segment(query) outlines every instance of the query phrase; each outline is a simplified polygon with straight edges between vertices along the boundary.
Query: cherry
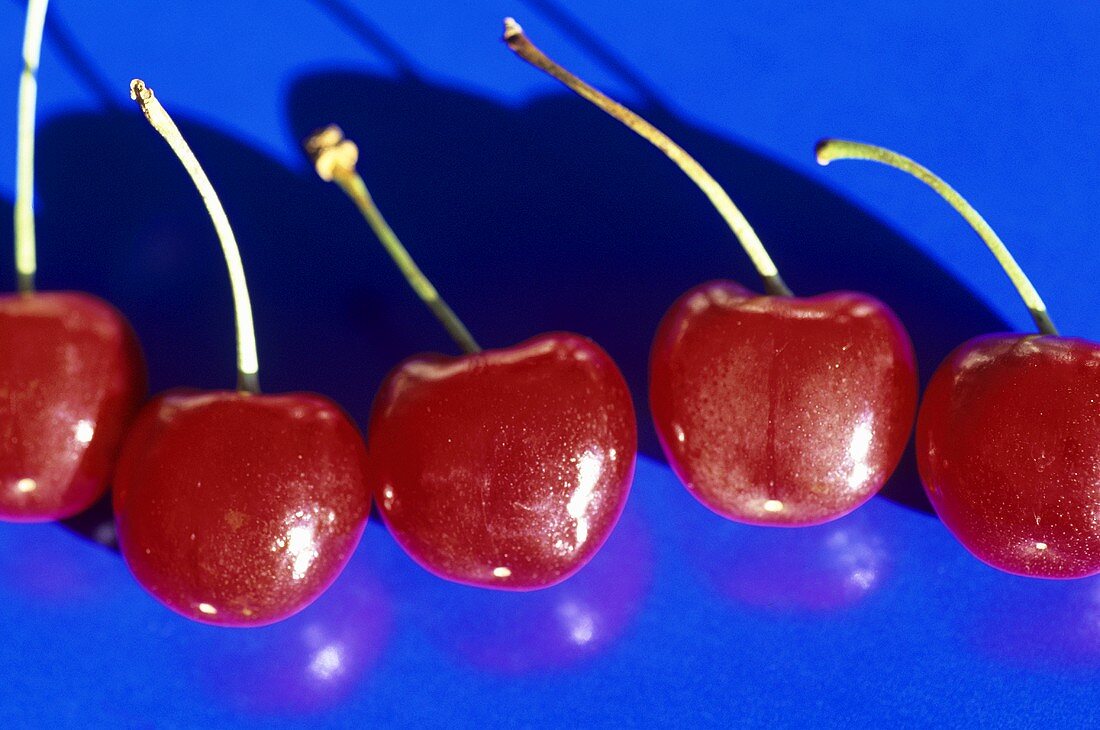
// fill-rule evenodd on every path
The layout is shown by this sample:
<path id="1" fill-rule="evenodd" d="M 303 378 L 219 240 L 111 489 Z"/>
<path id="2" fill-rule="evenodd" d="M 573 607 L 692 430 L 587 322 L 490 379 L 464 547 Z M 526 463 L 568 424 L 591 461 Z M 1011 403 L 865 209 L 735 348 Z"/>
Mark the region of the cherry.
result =
<path id="1" fill-rule="evenodd" d="M 0 382 L 0 462 L 0 519 L 25 522 L 65 518 L 83 511 L 101 496 L 109 483 L 125 430 L 144 399 L 146 389 L 143 359 L 135 335 L 122 315 L 105 302 L 87 294 L 51 292 L 0 297 Z"/>
<path id="2" fill-rule="evenodd" d="M 741 243 L 763 279 L 767 295 L 760 295 L 728 280 L 711 281 L 693 288 L 673 303 L 658 327 L 650 357 L 650 404 L 657 433 L 670 466 L 693 495 L 712 510 L 732 520 L 763 525 L 802 526 L 826 522 L 852 511 L 880 490 L 899 461 L 910 432 L 916 406 L 917 386 L 913 348 L 903 325 L 885 304 L 863 293 L 835 292 L 807 298 L 794 298 L 753 229 L 719 184 L 686 152 L 648 122 L 559 66 L 529 41 L 515 20 L 505 19 L 504 41 L 520 58 L 552 76 L 660 149 L 705 193 Z"/>
<path id="3" fill-rule="evenodd" d="M 152 125 L 169 142 L 199 189 L 219 236 L 230 273 L 236 315 L 238 348 L 238 391 L 175 390 L 158 396 L 143 408 L 123 447 L 116 478 L 114 504 L 121 553 L 140 584 L 168 607 L 197 621 L 232 626 L 257 626 L 272 623 L 298 612 L 321 594 L 339 574 L 357 544 L 369 512 L 365 448 L 356 427 L 335 403 L 314 393 L 259 395 L 258 364 L 249 297 L 237 244 L 215 191 L 169 116 L 143 81 L 133 80 L 130 91 Z"/>
<path id="4" fill-rule="evenodd" d="M 28 4 L 19 95 L 18 144 L 15 219 L 15 246 L 19 293 L 0 297 L 0 446 L 0 520 L 23 522 L 46 521 L 74 516 L 94 503 L 107 488 L 125 428 L 147 395 L 144 360 L 134 332 L 122 315 L 109 304 L 89 294 L 74 292 L 35 292 L 36 249 L 33 201 L 34 139 L 37 74 L 47 2 L 32 0 Z"/>
<path id="5" fill-rule="evenodd" d="M 422 354 L 403 361 L 386 376 L 372 406 L 368 439 L 375 497 L 383 518 L 396 540 L 413 559 L 439 577 L 471 585 L 512 590 L 541 589 L 563 580 L 584 566 L 607 539 L 623 508 L 632 480 L 636 451 L 636 427 L 632 399 L 618 367 L 598 345 L 579 335 L 565 332 L 547 333 L 503 349 L 483 351 L 420 271 L 380 214 L 355 168 L 359 150 L 331 126 L 305 142 L 322 179 L 335 181 L 353 200 L 410 283 L 465 351 L 465 355 Z"/>
<path id="6" fill-rule="evenodd" d="M 924 394 L 917 421 L 917 455 L 919 471 L 930 501 L 949 530 L 979 559 L 1009 573 L 1046 578 L 1074 578 L 1100 573 L 1100 410 L 1100 343 L 1058 335 L 1041 298 L 1000 239 L 984 219 L 949 185 L 913 160 L 882 148 L 844 140 L 820 141 L 817 156 L 822 165 L 836 159 L 865 159 L 880 162 L 910 173 L 934 189 L 966 219 L 998 259 L 1028 307 L 1040 334 L 991 334 L 970 339 L 955 349 L 936 370 Z"/>
<path id="7" fill-rule="evenodd" d="M 356 428 L 336 404 L 321 396 L 305 393 L 260 396 L 245 392 L 174 390 L 156 397 L 145 407 L 128 436 L 118 468 L 114 500 L 121 552 L 138 581 L 166 605 L 189 618 L 227 625 L 264 625 L 292 615 L 313 601 L 333 582 L 358 543 L 370 507 L 364 468 L 365 450 Z"/>

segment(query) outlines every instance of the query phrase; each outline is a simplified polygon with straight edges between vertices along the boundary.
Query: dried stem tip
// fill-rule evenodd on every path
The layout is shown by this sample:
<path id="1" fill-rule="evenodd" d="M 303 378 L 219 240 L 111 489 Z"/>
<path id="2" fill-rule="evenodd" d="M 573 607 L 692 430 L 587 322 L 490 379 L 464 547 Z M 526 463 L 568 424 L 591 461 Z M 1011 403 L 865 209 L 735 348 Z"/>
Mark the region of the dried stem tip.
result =
<path id="1" fill-rule="evenodd" d="M 513 17 L 506 17 L 503 22 L 504 27 L 503 40 L 506 42 L 510 41 L 515 37 L 523 34 L 523 28 Z"/>
<path id="2" fill-rule="evenodd" d="M 467 353 L 481 352 L 480 347 L 463 324 L 442 298 L 428 279 L 420 270 L 402 243 L 382 215 L 356 168 L 359 153 L 357 145 L 344 137 L 343 131 L 337 125 L 330 125 L 316 131 L 303 141 L 303 147 L 313 162 L 317 173 L 324 181 L 336 183 L 355 204 L 374 233 L 413 289 L 443 325 L 458 345 Z"/>
<path id="3" fill-rule="evenodd" d="M 358 147 L 355 143 L 345 138 L 342 129 L 334 124 L 316 131 L 305 140 L 304 147 L 314 164 L 318 175 L 325 181 L 332 182 L 338 173 L 346 174 L 354 171 L 359 157 Z"/>

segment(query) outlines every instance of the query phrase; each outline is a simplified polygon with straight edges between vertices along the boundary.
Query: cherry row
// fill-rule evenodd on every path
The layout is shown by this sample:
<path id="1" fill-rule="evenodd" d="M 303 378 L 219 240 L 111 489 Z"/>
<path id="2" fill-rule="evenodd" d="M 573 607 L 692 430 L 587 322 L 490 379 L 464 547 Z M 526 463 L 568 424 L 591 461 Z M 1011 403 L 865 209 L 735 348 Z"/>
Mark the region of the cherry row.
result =
<path id="1" fill-rule="evenodd" d="M 238 382 L 236 391 L 171 390 L 149 400 L 142 350 L 129 324 L 112 306 L 88 294 L 35 291 L 33 165 L 36 74 L 46 2 L 31 0 L 28 13 L 20 103 L 15 239 L 19 293 L 0 297 L 0 520 L 27 522 L 61 519 L 85 510 L 111 486 L 120 551 L 139 583 L 174 611 L 202 622 L 237 626 L 269 624 L 298 612 L 334 582 L 359 541 L 374 499 L 391 534 L 415 561 L 442 578 L 489 588 L 527 591 L 555 584 L 582 569 L 609 536 L 627 500 L 636 459 L 637 425 L 630 392 L 615 362 L 597 344 L 577 333 L 548 332 L 507 348 L 484 351 L 417 266 L 376 206 L 356 167 L 358 148 L 332 125 L 304 142 L 319 175 L 344 190 L 411 285 L 464 352 L 459 357 L 424 353 L 401 362 L 386 376 L 375 397 L 365 440 L 338 404 L 316 393 L 263 394 L 247 284 L 237 242 L 217 194 L 173 121 L 145 82 L 133 80 L 130 95 L 180 159 L 209 211 L 228 266 L 236 318 Z M 1041 334 L 992 334 L 964 342 L 938 367 L 919 406 L 914 348 L 902 323 L 886 304 L 864 293 L 840 292 L 794 297 L 752 227 L 721 187 L 691 156 L 652 125 L 548 59 L 509 18 L 503 40 L 520 58 L 549 74 L 659 148 L 708 196 L 760 273 L 765 295 L 724 279 L 700 284 L 675 300 L 657 328 L 651 351 L 649 397 L 655 427 L 669 464 L 691 494 L 720 516 L 749 524 L 796 527 L 837 520 L 880 491 L 901 458 L 916 419 L 917 461 L 926 492 L 945 525 L 979 559 L 1008 572 L 1050 578 L 1081 577 L 1100 571 L 1100 345 L 1057 334 L 1041 299 L 991 228 L 951 187 L 914 161 L 882 148 L 838 139 L 818 143 L 818 162 L 866 158 L 906 171 L 932 187 L 967 220 L 996 256 L 1024 299 Z"/>

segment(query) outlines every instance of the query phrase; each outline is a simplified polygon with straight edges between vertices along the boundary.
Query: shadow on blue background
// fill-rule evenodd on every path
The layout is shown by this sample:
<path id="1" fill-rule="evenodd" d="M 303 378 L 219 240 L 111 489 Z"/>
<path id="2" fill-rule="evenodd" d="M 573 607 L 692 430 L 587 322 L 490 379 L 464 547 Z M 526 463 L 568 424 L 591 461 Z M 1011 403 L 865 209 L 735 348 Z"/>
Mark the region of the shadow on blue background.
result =
<path id="1" fill-rule="evenodd" d="M 735 242 L 698 191 L 645 144 L 572 97 L 552 97 L 518 110 L 408 77 L 398 79 L 336 73 L 302 79 L 291 89 L 291 125 L 299 136 L 335 120 L 363 147 L 360 168 L 383 210 L 440 290 L 484 345 L 504 346 L 544 330 L 569 329 L 589 335 L 619 361 L 639 405 L 643 452 L 659 457 L 646 405 L 646 362 L 651 336 L 663 312 L 678 295 L 699 281 L 729 275 L 753 285 L 755 277 Z M 148 352 L 154 390 L 174 385 L 227 386 L 234 354 L 228 290 L 208 221 L 182 170 L 136 113 L 109 113 L 56 118 L 42 130 L 42 239 L 72 241 L 72 247 L 43 247 L 42 282 L 98 291 L 129 314 Z M 290 171 L 229 136 L 185 121 L 181 124 L 225 201 L 242 245 L 254 295 L 264 384 L 269 391 L 311 389 L 333 396 L 364 424 L 374 390 L 389 366 L 417 350 L 454 351 L 435 321 L 412 295 L 343 194 L 306 172 Z M 888 227 L 823 187 L 772 161 L 650 109 L 650 116 L 712 168 L 750 215 L 793 288 L 806 294 L 846 288 L 867 290 L 890 304 L 909 327 L 925 377 L 951 348 L 974 334 L 1004 329 L 1004 324 L 946 273 Z M 910 452 L 885 492 L 892 499 L 927 510 Z"/>

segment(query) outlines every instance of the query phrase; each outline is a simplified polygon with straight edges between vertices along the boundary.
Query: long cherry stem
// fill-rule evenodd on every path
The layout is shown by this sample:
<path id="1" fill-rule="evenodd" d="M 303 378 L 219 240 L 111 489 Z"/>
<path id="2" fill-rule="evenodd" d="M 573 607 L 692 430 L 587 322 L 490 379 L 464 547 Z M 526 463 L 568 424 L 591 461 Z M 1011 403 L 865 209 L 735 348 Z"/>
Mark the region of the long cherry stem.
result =
<path id="1" fill-rule="evenodd" d="M 358 149 L 354 142 L 346 139 L 339 127 L 331 125 L 314 133 L 303 144 L 314 163 L 317 173 L 323 180 L 336 183 L 355 204 L 376 236 L 415 292 L 429 308 L 464 352 L 476 353 L 482 350 L 465 326 L 418 267 L 406 249 L 380 212 L 356 168 Z"/>
<path id="2" fill-rule="evenodd" d="M 512 18 L 505 18 L 503 40 L 516 55 L 531 65 L 556 79 L 572 91 L 593 104 L 656 147 L 683 171 L 707 197 L 734 234 L 761 277 L 767 292 L 774 295 L 790 296 L 792 292 L 783 281 L 775 265 L 763 244 L 745 217 L 718 183 L 696 160 L 661 131 L 629 109 L 583 81 L 551 59 L 527 38 L 521 26 Z"/>
<path id="3" fill-rule="evenodd" d="M 1048 314 L 1045 304 L 1031 282 L 1017 263 L 1002 240 L 979 213 L 952 187 L 929 170 L 908 157 L 878 146 L 843 139 L 823 139 L 817 143 L 815 152 L 818 163 L 824 166 L 835 160 L 856 159 L 875 161 L 903 171 L 917 178 L 933 189 L 966 220 L 992 252 L 1012 282 L 1028 309 L 1039 331 L 1044 334 L 1057 335 L 1057 330 Z"/>
<path id="4" fill-rule="evenodd" d="M 139 79 L 131 81 L 131 96 L 140 106 L 147 120 L 165 140 L 182 163 L 200 194 L 216 231 L 228 269 L 234 305 L 237 341 L 238 391 L 259 394 L 258 373 L 258 357 L 250 299 L 242 262 L 235 237 L 217 194 L 200 164 L 174 122 L 156 98 L 152 89 Z"/>
<path id="5" fill-rule="evenodd" d="M 18 97 L 16 197 L 14 212 L 14 241 L 18 286 L 20 292 L 29 294 L 35 292 L 36 256 L 36 236 L 34 212 L 34 165 L 37 80 L 48 0 L 28 0 L 22 52 L 23 66 L 20 78 Z"/>

